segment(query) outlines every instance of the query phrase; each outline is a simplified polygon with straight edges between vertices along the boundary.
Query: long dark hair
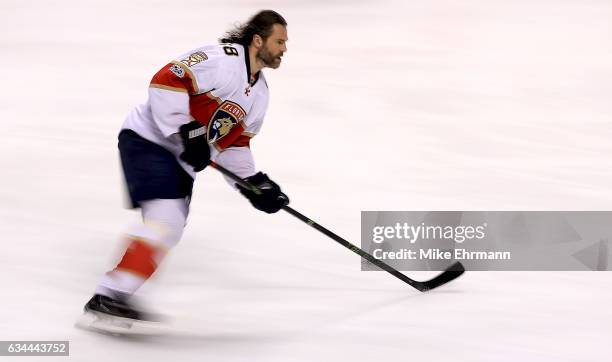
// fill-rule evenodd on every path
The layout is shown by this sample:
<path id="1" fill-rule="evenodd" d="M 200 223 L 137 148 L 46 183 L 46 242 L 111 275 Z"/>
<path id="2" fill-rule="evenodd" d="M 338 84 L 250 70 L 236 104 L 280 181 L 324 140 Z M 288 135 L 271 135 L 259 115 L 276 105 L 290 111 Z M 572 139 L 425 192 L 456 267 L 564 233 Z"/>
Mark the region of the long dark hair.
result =
<path id="1" fill-rule="evenodd" d="M 249 19 L 247 23 L 241 25 L 227 32 L 224 37 L 219 39 L 219 43 L 234 43 L 241 44 L 246 46 L 250 45 L 255 34 L 260 35 L 264 41 L 271 34 L 273 25 L 278 24 L 285 26 L 287 25 L 286 20 L 278 13 L 272 10 L 262 10 Z"/>

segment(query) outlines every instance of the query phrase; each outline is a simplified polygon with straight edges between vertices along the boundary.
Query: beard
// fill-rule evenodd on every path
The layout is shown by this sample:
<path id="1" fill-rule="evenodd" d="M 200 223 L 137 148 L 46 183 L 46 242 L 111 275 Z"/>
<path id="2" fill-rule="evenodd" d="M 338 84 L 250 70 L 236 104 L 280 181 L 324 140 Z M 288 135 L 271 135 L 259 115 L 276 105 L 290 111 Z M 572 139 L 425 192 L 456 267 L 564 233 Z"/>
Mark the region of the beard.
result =
<path id="1" fill-rule="evenodd" d="M 283 53 L 279 52 L 275 54 L 272 54 L 267 47 L 263 46 L 257 53 L 256 57 L 267 67 L 275 69 L 279 67 L 281 62 L 281 57 Z"/>

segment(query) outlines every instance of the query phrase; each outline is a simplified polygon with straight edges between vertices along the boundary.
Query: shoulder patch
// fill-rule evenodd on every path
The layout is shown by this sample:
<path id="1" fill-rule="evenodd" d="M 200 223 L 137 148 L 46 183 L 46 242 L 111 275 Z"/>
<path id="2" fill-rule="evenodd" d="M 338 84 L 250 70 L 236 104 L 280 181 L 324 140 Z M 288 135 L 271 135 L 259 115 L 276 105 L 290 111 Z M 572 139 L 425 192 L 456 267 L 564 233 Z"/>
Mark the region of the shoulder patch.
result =
<path id="1" fill-rule="evenodd" d="M 182 68 L 177 64 L 173 64 L 169 69 L 170 71 L 180 78 L 183 78 L 185 74 L 185 72 L 183 68 Z"/>
<path id="2" fill-rule="evenodd" d="M 180 62 L 184 64 L 188 67 L 192 67 L 192 66 L 204 61 L 208 59 L 208 57 L 204 52 L 200 51 L 193 53 L 187 57 L 187 58 L 180 61 Z"/>

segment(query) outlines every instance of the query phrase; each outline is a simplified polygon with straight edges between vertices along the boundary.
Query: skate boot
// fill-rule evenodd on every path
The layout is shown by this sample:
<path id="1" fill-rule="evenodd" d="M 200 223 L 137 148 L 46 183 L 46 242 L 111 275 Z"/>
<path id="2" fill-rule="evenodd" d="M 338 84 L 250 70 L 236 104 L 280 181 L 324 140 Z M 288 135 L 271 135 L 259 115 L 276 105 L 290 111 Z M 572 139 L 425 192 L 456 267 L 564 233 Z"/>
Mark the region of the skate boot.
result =
<path id="1" fill-rule="evenodd" d="M 131 304 L 126 297 L 116 297 L 112 298 L 104 295 L 96 294 L 84 305 L 84 314 L 77 323 L 76 326 L 81 328 L 118 335 L 148 335 L 159 334 L 160 324 L 160 317 L 138 309 Z"/>
<path id="2" fill-rule="evenodd" d="M 114 299 L 100 294 L 96 294 L 90 299 L 84 307 L 84 311 L 94 313 L 94 312 L 106 314 L 112 316 L 137 320 L 152 320 L 151 316 L 134 308 L 131 304 L 127 302 L 127 298 L 116 298 Z"/>

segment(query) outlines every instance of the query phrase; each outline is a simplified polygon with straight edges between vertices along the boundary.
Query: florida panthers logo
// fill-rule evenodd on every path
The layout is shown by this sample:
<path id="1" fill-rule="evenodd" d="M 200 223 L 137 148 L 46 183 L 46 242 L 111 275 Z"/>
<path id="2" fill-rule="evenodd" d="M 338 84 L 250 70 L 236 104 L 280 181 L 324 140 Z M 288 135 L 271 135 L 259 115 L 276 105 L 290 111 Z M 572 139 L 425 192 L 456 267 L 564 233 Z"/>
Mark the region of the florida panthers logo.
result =
<path id="1" fill-rule="evenodd" d="M 217 109 L 212 116 L 208 126 L 208 130 L 207 135 L 209 144 L 218 141 L 228 134 L 235 125 L 240 123 L 244 120 L 246 113 L 239 104 L 229 101 L 224 101 Z"/>

